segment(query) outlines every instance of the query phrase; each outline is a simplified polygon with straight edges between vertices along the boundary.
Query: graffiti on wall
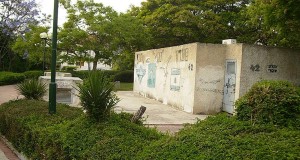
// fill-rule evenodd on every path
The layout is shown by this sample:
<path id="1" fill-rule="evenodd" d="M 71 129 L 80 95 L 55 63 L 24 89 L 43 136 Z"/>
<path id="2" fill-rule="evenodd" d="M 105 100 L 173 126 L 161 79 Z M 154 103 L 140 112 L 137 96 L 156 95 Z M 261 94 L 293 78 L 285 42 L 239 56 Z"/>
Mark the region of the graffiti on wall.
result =
<path id="1" fill-rule="evenodd" d="M 180 89 L 180 69 L 174 68 L 172 68 L 171 71 L 171 79 L 170 86 L 170 90 L 175 91 L 179 91 Z"/>
<path id="2" fill-rule="evenodd" d="M 141 64 L 136 70 L 136 72 L 138 79 L 139 83 L 141 84 L 143 78 L 146 72 L 146 68 L 145 70 Z"/>
<path id="3" fill-rule="evenodd" d="M 193 64 L 189 64 L 188 67 L 189 70 L 192 71 L 193 71 Z"/>
<path id="4" fill-rule="evenodd" d="M 268 65 L 267 67 L 267 71 L 271 73 L 276 73 L 278 68 L 278 66 L 276 65 Z"/>
<path id="5" fill-rule="evenodd" d="M 136 58 L 137 62 L 145 63 L 144 62 L 145 58 L 143 54 L 136 54 Z"/>
<path id="6" fill-rule="evenodd" d="M 209 88 L 202 88 L 198 87 L 197 89 L 196 87 L 196 91 L 200 91 L 207 92 L 217 93 L 223 95 L 224 91 L 219 89 Z"/>
<path id="7" fill-rule="evenodd" d="M 162 57 L 164 50 L 160 50 L 158 51 L 154 51 L 154 55 L 157 62 L 161 62 L 162 61 Z"/>
<path id="8" fill-rule="evenodd" d="M 148 75 L 147 86 L 150 88 L 155 88 L 156 76 L 156 65 L 155 63 L 151 63 L 149 64 L 148 65 Z"/>
<path id="9" fill-rule="evenodd" d="M 210 80 L 212 81 L 207 81 L 201 78 L 199 80 L 201 84 L 214 84 L 214 85 L 222 81 L 220 80 L 222 79 Z"/>
<path id="10" fill-rule="evenodd" d="M 172 57 L 173 56 L 169 56 L 166 63 L 163 67 L 160 67 L 160 69 L 162 69 L 164 73 L 164 77 L 167 77 L 168 75 L 168 69 L 167 71 L 169 63 Z"/>
<path id="11" fill-rule="evenodd" d="M 188 61 L 189 49 L 188 48 L 184 48 L 184 49 L 177 50 L 176 53 L 176 60 L 177 62 L 182 61 Z"/>
<path id="12" fill-rule="evenodd" d="M 256 64 L 257 65 L 251 65 L 250 68 L 253 72 L 256 71 L 256 72 L 260 71 L 260 65 Z"/>

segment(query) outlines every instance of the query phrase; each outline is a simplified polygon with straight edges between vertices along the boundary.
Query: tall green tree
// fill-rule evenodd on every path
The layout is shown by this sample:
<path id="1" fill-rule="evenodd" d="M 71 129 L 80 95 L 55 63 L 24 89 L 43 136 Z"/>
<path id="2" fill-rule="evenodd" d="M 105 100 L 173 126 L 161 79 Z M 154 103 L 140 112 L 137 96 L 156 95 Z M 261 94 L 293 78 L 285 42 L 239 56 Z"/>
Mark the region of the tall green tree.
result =
<path id="1" fill-rule="evenodd" d="M 51 49 L 50 44 L 51 46 L 50 39 L 48 41 L 47 40 L 45 45 L 45 41 L 40 38 L 40 33 L 46 32 L 46 34 L 49 30 L 49 27 L 38 26 L 36 25 L 31 25 L 28 32 L 27 31 L 24 35 L 18 36 L 18 37 L 15 42 L 11 45 L 11 50 L 12 48 L 13 52 L 24 58 L 28 59 L 32 64 L 33 65 L 37 65 L 42 64 L 43 60 L 44 48 L 45 50 L 45 56 L 46 60 L 45 62 L 47 67 L 47 64 L 50 64 Z"/>
<path id="2" fill-rule="evenodd" d="M 155 41 L 155 48 L 182 44 L 194 42 L 201 42 L 220 43 L 222 39 L 235 38 L 239 36 L 236 31 L 236 23 L 237 17 L 242 9 L 245 8 L 249 0 L 204 0 L 200 1 L 186 0 L 148 0 L 147 2 L 143 2 L 138 14 L 138 16 L 149 29 L 150 29 Z"/>
<path id="3" fill-rule="evenodd" d="M 300 46 L 300 1 L 298 0 L 253 0 L 251 4 L 247 9 L 246 13 L 243 15 L 246 17 L 247 23 L 248 28 L 251 28 L 252 32 L 248 32 L 246 35 L 253 38 L 249 40 L 252 41 L 265 45 L 276 46 L 281 46 L 295 48 L 299 48 Z"/>
<path id="4" fill-rule="evenodd" d="M 143 50 L 150 49 L 151 47 L 151 35 L 149 31 L 136 16 L 132 15 L 129 13 L 125 14 L 121 14 L 117 17 L 113 19 L 112 23 L 113 35 L 113 45 L 114 47 L 112 49 L 114 54 L 113 59 L 113 65 L 114 69 L 123 70 L 129 70 L 133 69 L 134 65 L 134 56 L 135 52 Z"/>
<path id="5" fill-rule="evenodd" d="M 93 58 L 93 70 L 96 70 L 98 61 L 108 64 L 110 64 L 112 60 L 112 49 L 111 51 L 113 37 L 112 34 L 112 30 L 111 23 L 112 19 L 118 16 L 117 12 L 116 12 L 110 7 L 106 7 L 102 5 L 104 4 L 94 2 L 93 0 L 89 0 L 85 1 L 77 1 L 77 3 L 73 5 L 67 6 L 68 20 L 66 23 L 70 23 L 68 25 L 76 28 L 75 33 L 78 31 L 83 34 L 82 30 L 88 34 L 84 36 L 86 37 L 82 37 L 82 42 L 78 41 L 72 45 L 76 45 L 79 43 L 83 43 L 84 49 L 91 50 L 96 54 Z M 75 48 L 77 47 L 72 47 Z"/>

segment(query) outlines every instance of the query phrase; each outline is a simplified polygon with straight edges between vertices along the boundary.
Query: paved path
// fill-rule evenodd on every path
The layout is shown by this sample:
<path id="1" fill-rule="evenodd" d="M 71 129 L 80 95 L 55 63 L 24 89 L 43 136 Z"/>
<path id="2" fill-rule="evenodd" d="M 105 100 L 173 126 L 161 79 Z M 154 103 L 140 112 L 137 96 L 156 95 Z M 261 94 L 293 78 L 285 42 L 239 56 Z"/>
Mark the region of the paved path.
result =
<path id="1" fill-rule="evenodd" d="M 0 86 L 0 104 L 5 103 L 3 102 L 8 102 L 10 100 L 17 99 L 19 94 L 18 95 L 18 91 L 16 89 L 16 85 L 7 85 L 5 86 Z"/>
<path id="2" fill-rule="evenodd" d="M 117 105 L 116 111 L 122 111 L 131 113 L 135 113 L 140 107 L 142 105 L 146 107 L 147 108 L 144 114 L 145 120 L 144 124 L 147 126 L 153 127 L 157 127 L 157 129 L 164 132 L 168 131 L 172 132 L 176 132 L 180 129 L 184 127 L 182 126 L 187 123 L 191 124 L 196 123 L 198 119 L 202 120 L 206 118 L 208 116 L 206 115 L 195 115 L 181 111 L 172 107 L 168 105 L 165 105 L 155 100 L 151 99 L 145 98 L 131 91 L 119 91 L 121 92 L 117 92 L 117 95 L 121 100 Z"/>

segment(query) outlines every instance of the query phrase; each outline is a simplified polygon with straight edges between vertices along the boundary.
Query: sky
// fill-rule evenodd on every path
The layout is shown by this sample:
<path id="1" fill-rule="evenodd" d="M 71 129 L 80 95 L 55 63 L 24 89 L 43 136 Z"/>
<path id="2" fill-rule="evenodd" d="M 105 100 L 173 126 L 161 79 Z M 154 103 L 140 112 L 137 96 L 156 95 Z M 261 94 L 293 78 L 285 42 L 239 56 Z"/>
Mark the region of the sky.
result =
<path id="1" fill-rule="evenodd" d="M 130 5 L 139 6 L 140 6 L 142 1 L 147 1 L 145 0 L 95 0 L 95 2 L 100 2 L 105 6 L 111 6 L 115 11 L 120 12 L 126 12 L 130 7 Z M 42 13 L 46 13 L 48 15 L 53 14 L 53 12 L 54 0 L 36 0 L 36 1 L 40 6 L 41 11 Z M 61 26 L 66 20 L 67 15 L 65 10 L 60 5 L 58 13 L 58 25 Z"/>

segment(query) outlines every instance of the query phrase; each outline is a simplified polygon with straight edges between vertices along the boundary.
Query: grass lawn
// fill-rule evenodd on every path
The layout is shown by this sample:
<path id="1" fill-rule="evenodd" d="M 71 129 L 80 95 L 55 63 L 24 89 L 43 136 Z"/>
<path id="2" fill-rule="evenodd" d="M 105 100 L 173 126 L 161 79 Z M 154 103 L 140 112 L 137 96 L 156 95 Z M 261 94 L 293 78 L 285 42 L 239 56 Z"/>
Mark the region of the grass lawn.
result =
<path id="1" fill-rule="evenodd" d="M 116 90 L 119 91 L 132 91 L 133 89 L 133 83 L 120 83 L 120 88 Z"/>

